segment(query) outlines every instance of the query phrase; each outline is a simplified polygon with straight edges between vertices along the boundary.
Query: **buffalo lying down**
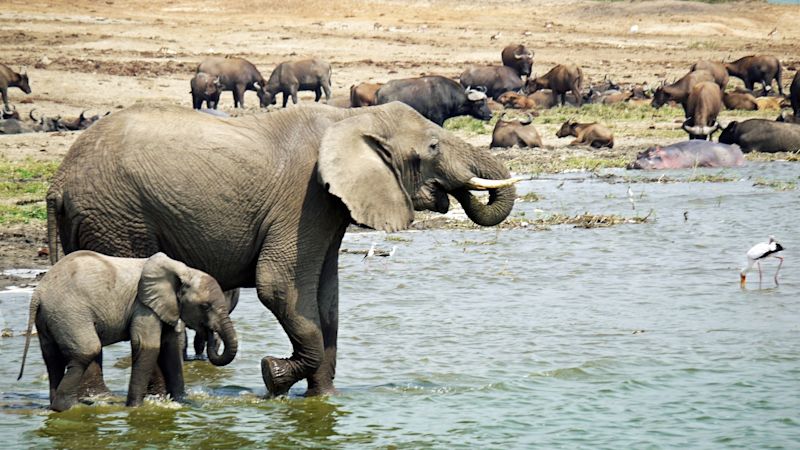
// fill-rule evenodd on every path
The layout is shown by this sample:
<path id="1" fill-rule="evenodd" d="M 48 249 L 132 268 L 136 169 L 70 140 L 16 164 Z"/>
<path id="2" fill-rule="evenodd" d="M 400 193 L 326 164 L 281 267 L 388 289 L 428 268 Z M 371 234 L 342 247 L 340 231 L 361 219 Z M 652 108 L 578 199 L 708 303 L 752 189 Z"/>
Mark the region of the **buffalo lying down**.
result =
<path id="1" fill-rule="evenodd" d="M 693 168 L 698 167 L 731 167 L 743 165 L 744 159 L 743 154 L 739 146 L 722 144 L 702 140 L 691 140 L 673 144 L 664 147 L 656 145 L 638 154 L 637 159 L 628 165 L 626 169 L 643 169 L 647 170 Z"/>
<path id="2" fill-rule="evenodd" d="M 800 150 L 800 125 L 791 123 L 779 122 L 762 119 L 750 119 L 742 122 L 734 121 L 729 123 L 719 137 L 719 142 L 727 144 L 738 144 L 745 153 L 756 151 L 773 153 L 783 151 L 795 151 Z"/>

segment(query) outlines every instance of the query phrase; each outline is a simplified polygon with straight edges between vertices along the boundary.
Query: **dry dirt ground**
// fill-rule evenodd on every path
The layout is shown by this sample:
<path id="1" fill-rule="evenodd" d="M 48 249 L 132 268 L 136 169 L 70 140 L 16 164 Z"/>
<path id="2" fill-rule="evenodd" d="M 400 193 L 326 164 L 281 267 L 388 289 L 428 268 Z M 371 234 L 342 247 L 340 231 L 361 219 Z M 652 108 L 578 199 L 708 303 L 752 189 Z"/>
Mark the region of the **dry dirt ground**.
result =
<path id="1" fill-rule="evenodd" d="M 26 65 L 33 93 L 27 96 L 17 89 L 9 90 L 10 100 L 25 117 L 34 107 L 37 114 L 73 116 L 86 109 L 91 113 L 115 111 L 138 102 L 163 102 L 190 106 L 189 81 L 198 63 L 209 55 L 237 55 L 251 60 L 267 78 L 273 67 L 281 61 L 313 56 L 328 60 L 333 66 L 334 98 L 347 96 L 350 84 L 365 81 L 380 81 L 434 73 L 455 77 L 470 64 L 498 63 L 502 46 L 522 41 L 535 51 L 535 72 L 542 74 L 556 63 L 577 62 L 590 79 L 598 80 L 607 75 L 617 82 L 657 82 L 682 75 L 690 64 L 699 59 L 723 60 L 758 53 L 774 54 L 785 64 L 785 85 L 800 62 L 798 48 L 800 8 L 754 2 L 715 4 L 681 1 L 599 2 L 582 0 L 532 1 L 509 0 L 351 1 L 146 1 L 4 1 L 0 8 L 0 61 L 15 68 Z M 39 247 L 46 246 L 44 223 L 35 220 L 30 224 L 0 227 L 0 271 L 12 267 L 47 267 L 47 259 L 35 256 Z M 0 155 L 7 160 L 60 160 L 80 132 L 0 136 Z M 616 127 L 617 141 L 638 146 L 637 131 L 663 125 L 645 120 Z M 562 150 L 570 140 L 553 137 L 554 125 L 547 125 L 542 133 L 549 152 Z M 488 146 L 489 136 L 464 133 L 464 137 L 478 145 Z M 247 108 L 256 109 L 258 99 L 253 91 L 246 94 Z M 226 91 L 221 100 L 221 108 L 229 111 L 233 98 Z M 309 92 L 300 101 L 310 101 Z"/>

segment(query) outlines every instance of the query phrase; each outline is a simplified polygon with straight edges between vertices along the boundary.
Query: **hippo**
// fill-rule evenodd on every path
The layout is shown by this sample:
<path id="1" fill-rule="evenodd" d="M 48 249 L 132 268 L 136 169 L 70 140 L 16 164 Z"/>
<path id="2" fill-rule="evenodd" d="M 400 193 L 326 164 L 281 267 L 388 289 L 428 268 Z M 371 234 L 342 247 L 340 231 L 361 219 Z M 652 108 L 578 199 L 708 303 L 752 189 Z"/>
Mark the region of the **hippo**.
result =
<path id="1" fill-rule="evenodd" d="M 690 140 L 669 145 L 664 147 L 656 145 L 637 155 L 637 159 L 628 165 L 626 169 L 643 169 L 647 170 L 693 168 L 698 167 L 731 167 L 743 165 L 744 157 L 739 145 L 730 145 L 701 140 Z"/>

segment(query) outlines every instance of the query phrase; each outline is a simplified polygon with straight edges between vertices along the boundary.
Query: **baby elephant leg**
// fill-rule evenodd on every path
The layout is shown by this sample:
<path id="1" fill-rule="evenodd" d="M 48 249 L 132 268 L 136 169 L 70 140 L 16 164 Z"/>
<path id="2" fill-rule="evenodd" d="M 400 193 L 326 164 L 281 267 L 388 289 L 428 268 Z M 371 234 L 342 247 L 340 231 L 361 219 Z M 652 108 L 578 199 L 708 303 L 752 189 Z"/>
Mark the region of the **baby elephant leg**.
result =
<path id="1" fill-rule="evenodd" d="M 74 405 L 78 400 L 78 394 L 83 376 L 87 367 L 100 353 L 102 348 L 98 337 L 96 335 L 86 339 L 91 342 L 82 343 L 81 348 L 71 351 L 68 357 L 69 359 L 66 366 L 66 372 L 57 387 L 54 398 L 51 403 L 51 409 L 58 411 L 64 411 Z"/>
<path id="2" fill-rule="evenodd" d="M 78 394 L 79 399 L 98 395 L 111 395 L 110 391 L 104 382 L 102 367 L 102 350 L 92 362 L 91 361 L 84 372 Z"/>

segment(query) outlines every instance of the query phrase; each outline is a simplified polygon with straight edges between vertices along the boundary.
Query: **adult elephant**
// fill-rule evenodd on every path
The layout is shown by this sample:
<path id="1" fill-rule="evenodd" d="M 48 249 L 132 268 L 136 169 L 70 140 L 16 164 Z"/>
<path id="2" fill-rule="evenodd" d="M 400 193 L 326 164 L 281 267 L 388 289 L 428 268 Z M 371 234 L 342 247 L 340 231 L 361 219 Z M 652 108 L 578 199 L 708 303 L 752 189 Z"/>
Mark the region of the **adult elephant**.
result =
<path id="1" fill-rule="evenodd" d="M 338 250 L 347 225 L 353 222 L 389 232 L 405 229 L 412 222 L 415 210 L 448 211 L 448 193 L 457 199 L 473 222 L 486 226 L 497 225 L 509 215 L 516 195 L 507 168 L 487 152 L 474 147 L 427 120 L 411 108 L 396 101 L 386 105 L 354 109 L 312 105 L 262 115 L 223 119 L 172 106 L 135 106 L 103 119 L 81 135 L 69 150 L 47 193 L 48 233 L 53 257 L 57 258 L 56 229 L 66 253 L 84 248 L 119 256 L 144 256 L 160 251 L 216 278 L 224 290 L 255 286 L 260 301 L 274 313 L 290 339 L 294 354 L 284 359 L 266 356 L 260 365 L 269 394 L 282 395 L 299 379 L 308 378 L 307 396 L 333 392 L 338 324 Z M 489 200 L 484 205 L 469 190 L 489 190 Z"/>

